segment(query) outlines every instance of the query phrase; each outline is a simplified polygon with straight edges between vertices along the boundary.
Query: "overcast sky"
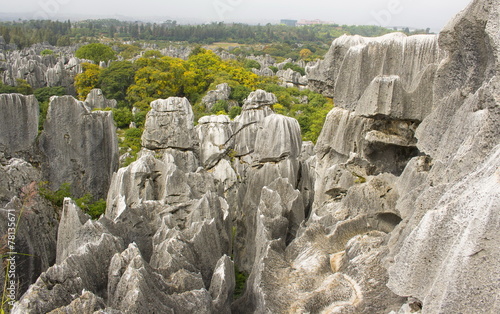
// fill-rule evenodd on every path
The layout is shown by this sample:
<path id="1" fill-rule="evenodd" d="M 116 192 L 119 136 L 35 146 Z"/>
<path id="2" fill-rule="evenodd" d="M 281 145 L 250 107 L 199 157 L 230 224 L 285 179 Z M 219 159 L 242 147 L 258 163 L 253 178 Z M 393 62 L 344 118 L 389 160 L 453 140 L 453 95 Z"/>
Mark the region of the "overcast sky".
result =
<path id="1" fill-rule="evenodd" d="M 111 17 L 122 19 L 146 19 L 162 21 L 168 19 L 172 19 L 184 22 L 210 22 L 214 21 L 260 23 L 277 23 L 281 19 L 317 19 L 344 24 L 394 26 L 405 26 L 419 28 L 430 28 L 435 31 L 439 31 L 454 15 L 466 7 L 471 0 L 328 0 L 205 0 L 182 0 L 178 1 L 164 0 L 11 0 L 0 0 L 0 12 L 5 17 L 6 13 L 22 13 L 22 18 L 44 18 L 59 19 L 71 16 L 81 19 L 86 18 Z"/>

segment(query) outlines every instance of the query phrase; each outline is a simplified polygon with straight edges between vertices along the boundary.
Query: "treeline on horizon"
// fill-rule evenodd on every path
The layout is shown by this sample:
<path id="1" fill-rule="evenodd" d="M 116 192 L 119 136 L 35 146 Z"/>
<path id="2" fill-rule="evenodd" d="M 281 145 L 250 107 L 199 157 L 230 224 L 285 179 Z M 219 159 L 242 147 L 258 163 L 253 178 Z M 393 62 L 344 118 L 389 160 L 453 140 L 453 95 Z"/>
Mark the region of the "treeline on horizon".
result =
<path id="1" fill-rule="evenodd" d="M 377 26 L 366 26 L 327 24 L 295 27 L 283 25 L 259 25 L 215 23 L 199 25 L 180 25 L 170 20 L 163 23 L 150 23 L 121 21 L 113 19 L 103 19 L 101 20 L 87 20 L 78 22 L 39 20 L 4 22 L 0 23 L 0 34 L 7 44 L 15 44 L 21 49 L 36 43 L 47 42 L 52 45 L 65 46 L 75 43 L 86 42 L 105 37 L 112 39 L 127 40 L 155 40 L 194 43 L 199 44 L 211 44 L 215 42 L 223 42 L 244 44 L 293 43 L 315 43 L 330 44 L 332 40 L 345 34 L 371 37 L 384 35 L 395 30 Z M 419 30 L 412 32 L 406 29 L 407 34 L 426 33 L 430 30 Z"/>

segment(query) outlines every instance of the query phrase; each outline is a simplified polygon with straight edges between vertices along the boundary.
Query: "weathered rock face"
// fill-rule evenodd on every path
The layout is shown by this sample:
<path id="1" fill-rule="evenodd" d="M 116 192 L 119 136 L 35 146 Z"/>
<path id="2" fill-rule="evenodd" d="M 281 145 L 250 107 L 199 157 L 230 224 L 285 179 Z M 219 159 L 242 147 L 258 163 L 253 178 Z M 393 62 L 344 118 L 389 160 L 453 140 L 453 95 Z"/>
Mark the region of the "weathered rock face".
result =
<path id="1" fill-rule="evenodd" d="M 73 254 L 69 256 L 61 263 L 51 267 L 39 277 L 35 284 L 30 287 L 26 293 L 14 307 L 11 313 L 47 313 L 60 307 L 64 307 L 72 302 L 85 290 L 94 292 L 101 297 L 105 296 L 107 281 L 107 273 L 113 253 L 121 252 L 123 248 L 123 244 L 121 240 L 112 236 L 108 233 L 104 233 L 97 241 L 88 242 Z"/>
<path id="2" fill-rule="evenodd" d="M 12 158 L 6 164 L 0 163 L 0 217 L 4 223 L 0 227 L 0 233 L 4 235 L 0 241 L 1 247 L 5 250 L 8 246 L 7 235 L 12 233 L 12 221 L 16 226 L 14 250 L 8 251 L 23 253 L 14 255 L 16 264 L 16 275 L 15 279 L 19 296 L 27 290 L 30 284 L 34 283 L 40 274 L 55 262 L 55 256 L 58 220 L 56 212 L 44 198 L 39 195 L 37 182 L 41 180 L 40 171 L 24 160 Z M 0 276 L 0 280 L 4 280 L 5 271 Z"/>
<path id="3" fill-rule="evenodd" d="M 266 117 L 262 122 L 257 133 L 255 149 L 256 159 L 260 162 L 277 162 L 287 158 L 291 158 L 295 159 L 299 157 L 302 147 L 302 143 L 300 131 L 300 127 L 297 120 L 292 118 L 287 117 L 280 115 L 274 114 Z"/>
<path id="4" fill-rule="evenodd" d="M 0 94 L 0 124 L 0 151 L 8 156 L 22 156 L 28 153 L 33 153 L 36 138 L 38 134 L 38 127 L 39 107 L 38 102 L 34 96 L 25 96 L 18 94 Z"/>
<path id="5" fill-rule="evenodd" d="M 170 148 L 187 150 L 192 149 L 196 142 L 196 136 L 194 133 L 193 121 L 194 117 L 190 103 L 186 98 L 171 97 L 167 99 L 162 99 L 151 102 L 152 109 L 148 113 L 146 121 L 145 130 L 142 137 L 142 146 L 149 149 L 163 149 Z"/>
<path id="6" fill-rule="evenodd" d="M 324 60 L 319 62 L 314 66 L 308 67 L 308 76 L 310 87 L 334 98 L 337 106 L 355 108 L 362 97 L 364 105 L 390 106 L 407 106 L 423 110 L 432 105 L 432 98 L 429 103 L 428 91 L 432 90 L 434 74 L 438 65 L 445 55 L 438 45 L 438 36 L 432 35 L 420 35 L 408 37 L 401 33 L 393 33 L 377 38 L 366 38 L 358 36 L 342 36 L 334 41 Z M 401 108 L 393 108 L 392 111 L 402 112 Z M 373 98 L 372 103 L 365 98 Z M 400 99 L 406 97 L 404 102 Z"/>
<path id="7" fill-rule="evenodd" d="M 236 214 L 237 228 L 237 235 L 235 241 L 235 257 L 239 268 L 249 273 L 252 269 L 258 251 L 260 238 L 256 238 L 257 226 L 255 222 L 259 214 L 258 209 L 264 188 L 270 185 L 278 178 L 282 178 L 288 192 L 288 199 L 296 201 L 294 216 L 303 218 L 305 214 L 304 201 L 302 197 L 292 196 L 298 187 L 301 164 L 299 157 L 302 147 L 302 143 L 299 126 L 297 120 L 273 113 L 269 106 L 276 101 L 274 94 L 257 91 L 248 97 L 242 113 L 239 119 L 235 119 L 237 127 L 241 128 L 241 121 L 253 119 L 257 119 L 247 124 L 248 126 L 235 137 L 235 150 L 240 155 L 243 148 L 248 153 L 240 158 L 244 163 L 248 162 L 251 167 L 237 167 L 237 172 L 244 177 L 248 185 L 239 188 L 245 192 L 239 200 L 239 209 Z M 285 234 L 283 240 L 291 241 L 294 237 L 299 223 L 293 218 L 291 231 Z"/>
<path id="8" fill-rule="evenodd" d="M 484 308 L 494 312 L 500 309 L 497 297 L 499 292 L 497 283 L 500 279 L 498 260 L 500 235 L 499 228 L 500 189 L 499 178 L 499 135 L 498 122 L 500 118 L 499 96 L 500 80 L 498 76 L 500 68 L 499 37 L 500 12 L 498 1 L 473 1 L 470 6 L 447 25 L 440 34 L 440 45 L 449 55 L 439 67 L 436 81 L 434 110 L 422 123 L 416 133 L 419 149 L 430 156 L 431 167 L 417 160 L 409 164 L 400 180 L 399 193 L 406 196 L 397 205 L 403 215 L 404 222 L 392 238 L 393 246 L 388 265 L 390 274 L 389 287 L 398 294 L 412 296 L 422 302 L 425 312 L 466 312 Z M 419 183 L 416 188 L 407 184 L 413 179 Z M 407 209 L 408 202 L 416 205 Z M 424 278 L 418 276 L 425 273 Z"/>
<path id="9" fill-rule="evenodd" d="M 333 93 L 337 107 L 330 113 L 317 145 L 317 173 L 313 212 L 306 233 L 315 224 L 329 229 L 315 234 L 331 234 L 332 226 L 343 233 L 334 237 L 331 264 L 342 273 L 348 274 L 361 289 L 362 302 L 343 305 L 343 310 L 351 309 L 357 312 L 388 312 L 404 302 L 400 310 L 422 307 L 423 312 L 472 312 L 482 306 L 496 310 L 498 287 L 492 288 L 499 279 L 497 262 L 493 260 L 498 253 L 498 215 L 491 210 L 500 206 L 500 194 L 498 176 L 498 124 L 500 112 L 498 92 L 498 26 L 500 22 L 497 1 L 478 1 L 474 2 L 443 30 L 438 39 L 425 36 L 405 37 L 398 35 L 369 40 L 358 37 L 345 37 L 335 41 L 325 61 L 309 71 L 310 84 L 327 93 Z M 366 248 L 376 242 L 377 263 L 361 265 L 359 261 L 368 258 Z M 376 302 L 372 297 L 375 285 L 383 296 L 384 302 Z M 353 258 L 351 245 L 363 238 L 356 250 L 364 256 Z M 367 287 L 366 278 L 377 278 L 370 283 L 372 288 Z M 309 243 L 309 247 L 317 245 L 318 239 Z M 367 265 L 369 271 L 359 277 Z M 335 252 L 345 249 L 341 257 Z M 295 261 L 308 255 L 302 253 Z"/>
<path id="10" fill-rule="evenodd" d="M 17 314 L 24 311 L 41 312 L 70 310 L 78 306 L 88 311 L 95 309 L 130 312 L 210 312 L 230 313 L 235 285 L 234 263 L 228 256 L 235 253 L 240 269 L 251 269 L 262 245 L 257 226 L 253 223 L 260 211 L 280 218 L 280 235 L 284 244 L 292 241 L 305 217 L 305 201 L 297 188 L 299 184 L 302 144 L 298 122 L 294 119 L 275 114 L 270 107 L 277 99 L 274 95 L 259 90 L 248 98 L 245 109 L 254 128 L 244 138 L 253 140 L 249 145 L 255 148 L 242 158 L 233 154 L 240 121 L 230 121 L 226 116 L 211 116 L 202 118 L 196 128 L 192 125 L 192 113 L 184 99 L 174 98 L 151 103 L 153 113 L 147 116 L 147 135 L 142 139 L 146 144 L 153 134 L 162 134 L 165 145 L 152 145 L 142 151 L 139 159 L 127 167 L 120 169 L 113 175 L 108 195 L 106 214 L 96 222 L 91 220 L 69 199 L 65 200 L 58 233 L 57 264 L 47 270 L 23 297 L 14 310 Z M 157 122 L 163 118 L 181 122 L 182 129 L 173 130 Z M 190 133 L 191 145 L 184 146 L 168 144 L 185 142 L 186 129 Z M 73 100 L 74 106 L 86 113 L 83 104 Z M 87 276 L 100 276 L 98 281 L 90 283 Z M 275 200 L 282 204 L 280 209 L 272 207 Z M 84 274 L 86 265 L 94 269 Z M 98 268 L 93 264 L 102 259 L 102 263 Z M 302 158 L 310 159 L 311 151 Z M 90 292 L 81 294 L 82 288 Z"/>
<path id="11" fill-rule="evenodd" d="M 103 94 L 102 90 L 98 89 L 93 89 L 87 96 L 85 103 L 88 106 L 92 109 L 101 108 L 116 108 L 117 105 L 117 101 L 113 99 L 108 100 Z"/>
<path id="12" fill-rule="evenodd" d="M 70 96 L 52 97 L 46 120 L 40 139 L 40 148 L 45 158 L 42 168 L 45 179 L 50 182 L 50 187 L 55 190 L 63 183 L 70 183 L 75 195 L 81 195 L 87 192 L 98 198 L 105 196 L 113 173 L 118 167 L 118 149 L 116 131 L 111 112 L 97 111 L 90 112 L 84 104 Z"/>
<path id="13" fill-rule="evenodd" d="M 201 117 L 196 128 L 200 142 L 200 160 L 206 168 L 211 168 L 219 162 L 227 153 L 233 133 L 231 126 L 231 122 L 228 116 L 222 115 Z"/>
<path id="14" fill-rule="evenodd" d="M 275 95 L 271 93 L 268 93 L 262 90 L 258 90 L 251 93 L 245 101 L 241 115 L 240 115 L 234 119 L 235 123 L 234 125 L 235 143 L 234 151 L 236 156 L 243 156 L 251 154 L 254 151 L 256 136 L 258 128 L 257 123 L 262 120 L 267 116 L 273 114 L 271 107 L 273 104 L 277 103 L 277 99 Z"/>

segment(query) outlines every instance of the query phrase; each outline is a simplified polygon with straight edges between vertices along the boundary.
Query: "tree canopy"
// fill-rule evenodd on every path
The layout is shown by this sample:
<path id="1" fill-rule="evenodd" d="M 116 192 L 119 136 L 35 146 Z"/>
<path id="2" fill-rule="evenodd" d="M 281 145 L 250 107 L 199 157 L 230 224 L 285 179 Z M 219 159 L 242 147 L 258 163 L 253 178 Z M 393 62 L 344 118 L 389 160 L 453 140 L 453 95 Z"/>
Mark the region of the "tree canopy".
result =
<path id="1" fill-rule="evenodd" d="M 93 61 L 95 64 L 99 64 L 100 61 L 104 61 L 106 62 L 110 60 L 116 60 L 116 52 L 110 47 L 104 44 L 98 43 L 93 43 L 81 47 L 75 52 L 75 56 L 79 58 Z"/>

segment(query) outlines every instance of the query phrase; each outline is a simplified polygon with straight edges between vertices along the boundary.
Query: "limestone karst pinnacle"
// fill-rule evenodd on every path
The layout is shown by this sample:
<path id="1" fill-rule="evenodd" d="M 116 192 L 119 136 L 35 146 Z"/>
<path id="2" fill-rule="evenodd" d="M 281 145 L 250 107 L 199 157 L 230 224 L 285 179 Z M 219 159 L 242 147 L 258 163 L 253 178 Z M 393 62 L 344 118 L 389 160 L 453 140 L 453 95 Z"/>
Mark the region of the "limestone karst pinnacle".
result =
<path id="1" fill-rule="evenodd" d="M 0 108 L 7 108 L 14 121 L 5 122 L 6 133 L 1 133 L 0 213 L 20 205 L 16 190 L 47 175 L 53 183 L 71 179 L 81 189 L 94 189 L 93 176 L 106 175 L 106 213 L 96 221 L 84 215 L 72 200 L 66 198 L 58 227 L 48 205 L 40 201 L 37 214 L 29 217 L 32 228 L 20 229 L 27 248 L 44 258 L 32 268 L 38 271 L 36 279 L 13 309 L 13 313 L 81 312 L 170 313 L 450 313 L 499 312 L 500 198 L 500 99 L 499 58 L 500 6 L 498 0 L 474 0 L 437 35 L 411 36 L 392 34 L 376 38 L 342 36 L 334 41 L 323 61 L 307 68 L 308 86 L 333 97 L 336 106 L 329 114 L 317 143 L 302 142 L 298 120 L 274 113 L 277 96 L 259 89 L 248 96 L 240 115 L 232 120 L 223 115 L 202 117 L 195 127 L 192 106 L 186 98 L 171 98 L 152 101 L 142 139 L 143 147 L 136 162 L 117 170 L 116 138 L 109 113 L 89 111 L 84 104 L 68 96 L 53 98 L 38 150 L 32 125 L 10 136 L 8 126 L 36 113 L 33 98 L 9 94 L 0 98 Z M 243 295 L 234 300 L 235 269 L 249 275 Z M 101 168 L 93 164 L 95 146 L 108 153 L 97 158 L 108 166 Z M 81 142 L 76 156 L 66 152 L 69 162 L 58 152 Z M 28 163 L 39 158 L 47 158 L 41 170 Z M 261 57 L 260 62 L 268 67 L 271 61 Z M 79 125 L 79 132 L 73 132 L 69 125 Z"/>

